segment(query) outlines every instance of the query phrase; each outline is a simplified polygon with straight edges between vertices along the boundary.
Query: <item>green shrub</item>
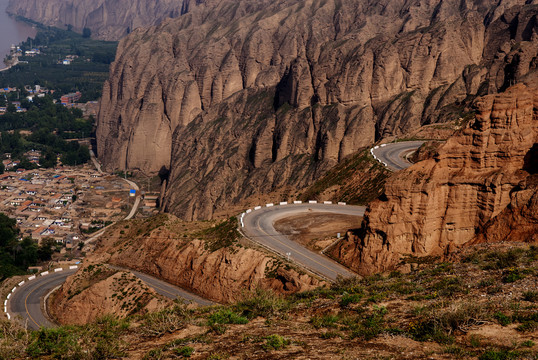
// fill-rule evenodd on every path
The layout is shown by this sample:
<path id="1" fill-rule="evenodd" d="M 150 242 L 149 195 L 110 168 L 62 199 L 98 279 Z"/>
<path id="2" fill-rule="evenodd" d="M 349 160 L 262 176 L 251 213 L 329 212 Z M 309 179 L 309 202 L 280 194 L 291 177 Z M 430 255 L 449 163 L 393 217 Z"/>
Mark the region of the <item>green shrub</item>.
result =
<path id="1" fill-rule="evenodd" d="M 484 279 L 479 282 L 477 286 L 479 288 L 483 288 L 488 287 L 494 284 L 494 283 L 493 279 L 489 278 L 490 279 Z"/>
<path id="2" fill-rule="evenodd" d="M 192 347 L 186 346 L 182 346 L 184 347 L 180 347 L 174 350 L 175 354 L 184 357 L 189 357 L 193 354 L 194 350 Z"/>
<path id="3" fill-rule="evenodd" d="M 267 318 L 280 315 L 290 309 L 291 305 L 290 302 L 285 299 L 271 290 L 256 289 L 255 291 L 246 293 L 241 301 L 239 301 L 233 306 L 234 310 L 240 313 L 250 319 L 252 319 L 259 316 Z"/>
<path id="4" fill-rule="evenodd" d="M 537 321 L 529 320 L 530 321 L 525 321 L 515 329 L 519 331 L 522 332 L 533 332 L 538 330 L 538 323 Z"/>
<path id="5" fill-rule="evenodd" d="M 527 340 L 523 342 L 522 341 L 521 346 L 526 347 L 534 347 L 535 343 L 531 340 Z"/>
<path id="6" fill-rule="evenodd" d="M 451 296 L 457 293 L 462 292 L 466 290 L 462 284 L 459 278 L 453 277 L 446 277 L 434 284 L 431 288 L 433 290 L 440 296 Z"/>
<path id="7" fill-rule="evenodd" d="M 184 328 L 190 319 L 191 311 L 187 309 L 185 305 L 175 305 L 174 307 L 165 309 L 161 311 L 147 314 L 144 318 L 142 329 L 148 335 L 161 335 L 165 333 L 169 333 Z"/>
<path id="8" fill-rule="evenodd" d="M 388 312 L 385 307 L 380 307 L 374 306 L 374 310 L 371 313 L 364 316 L 361 321 L 356 324 L 349 324 L 352 331 L 350 336 L 351 338 L 360 337 L 366 340 L 369 340 L 374 338 L 384 331 L 385 331 L 384 324 L 384 317 Z"/>
<path id="9" fill-rule="evenodd" d="M 242 316 L 227 308 L 223 308 L 211 314 L 208 319 L 208 323 L 210 326 L 216 324 L 245 324 L 249 321 L 247 317 Z"/>
<path id="10" fill-rule="evenodd" d="M 38 331 L 33 333 L 33 338 L 26 350 L 29 356 L 36 358 L 41 358 L 46 356 L 50 356 L 57 358 L 73 356 L 73 357 L 80 356 L 81 350 L 79 345 L 73 333 L 67 328 L 43 328 Z"/>
<path id="11" fill-rule="evenodd" d="M 274 334 L 267 337 L 266 338 L 265 344 L 263 346 L 264 349 L 269 351 L 270 350 L 279 350 L 284 348 L 290 344 L 290 340 L 281 336 L 282 335 Z"/>
<path id="12" fill-rule="evenodd" d="M 510 267 L 516 267 L 522 255 L 526 252 L 522 249 L 512 249 L 506 252 L 494 251 L 487 253 L 485 257 L 487 264 L 483 268 L 486 270 L 504 269 Z"/>
<path id="13" fill-rule="evenodd" d="M 500 325 L 505 326 L 506 326 L 512 323 L 512 318 L 506 315 L 501 312 L 497 312 L 492 316 L 498 321 Z"/>
<path id="14" fill-rule="evenodd" d="M 518 269 L 510 269 L 508 270 L 503 272 L 503 276 L 502 281 L 505 283 L 512 283 L 521 279 L 525 278 L 525 275 Z"/>
<path id="15" fill-rule="evenodd" d="M 320 338 L 325 339 L 329 339 L 341 336 L 341 334 L 337 332 L 333 331 L 328 331 L 321 334 L 320 333 Z"/>
<path id="16" fill-rule="evenodd" d="M 479 360 L 504 360 L 515 359 L 519 357 L 519 353 L 518 353 L 514 351 L 504 350 L 489 350 L 485 352 L 479 357 Z"/>
<path id="17" fill-rule="evenodd" d="M 339 276 L 336 281 L 331 285 L 331 289 L 335 292 L 341 293 L 358 294 L 362 294 L 364 290 L 361 284 L 362 280 L 356 277 L 346 278 Z"/>
<path id="18" fill-rule="evenodd" d="M 460 303 L 452 305 L 449 309 L 438 309 L 434 307 L 429 313 L 425 314 L 416 321 L 412 322 L 409 327 L 409 334 L 416 340 L 423 341 L 432 340 L 441 343 L 452 343 L 454 339 L 452 335 L 454 331 L 481 323 L 489 317 L 487 311 L 484 307 L 471 303 Z"/>
<path id="19" fill-rule="evenodd" d="M 527 291 L 522 294 L 523 300 L 531 302 L 535 302 L 538 301 L 538 292 L 536 291 Z"/>
<path id="20" fill-rule="evenodd" d="M 339 316 L 330 314 L 329 315 L 321 316 L 316 316 L 312 317 L 310 321 L 315 328 L 328 327 L 335 327 L 337 323 L 340 319 Z"/>
<path id="21" fill-rule="evenodd" d="M 348 304 L 352 304 L 359 303 L 363 296 L 362 294 L 356 293 L 352 294 L 346 293 L 344 293 L 341 298 L 340 303 L 341 306 L 344 307 L 350 305 Z"/>

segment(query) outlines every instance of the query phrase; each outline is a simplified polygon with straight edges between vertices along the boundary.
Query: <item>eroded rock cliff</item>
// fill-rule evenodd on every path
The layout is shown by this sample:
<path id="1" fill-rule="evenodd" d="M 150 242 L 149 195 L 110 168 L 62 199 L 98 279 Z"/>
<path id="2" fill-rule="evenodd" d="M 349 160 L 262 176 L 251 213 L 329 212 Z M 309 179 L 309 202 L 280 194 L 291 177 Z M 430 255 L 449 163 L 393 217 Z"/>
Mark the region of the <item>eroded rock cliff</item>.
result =
<path id="1" fill-rule="evenodd" d="M 108 169 L 131 169 L 155 173 L 163 167 L 171 170 L 163 208 L 185 219 L 211 218 L 215 211 L 260 192 L 267 193 L 285 184 L 295 187 L 305 187 L 342 159 L 381 137 L 405 133 L 422 125 L 454 116 L 454 104 L 464 103 L 474 96 L 504 88 L 536 67 L 536 20 L 537 6 L 520 1 L 385 1 L 368 3 L 351 0 L 293 1 L 244 0 L 237 2 L 221 1 L 210 6 L 198 6 L 186 15 L 146 30 L 139 29 L 121 41 L 109 81 L 105 84 L 97 128 L 98 155 Z"/>
<path id="2" fill-rule="evenodd" d="M 224 303 L 240 299 L 246 291 L 258 288 L 271 289 L 279 293 L 291 293 L 309 290 L 324 284 L 309 275 L 299 273 L 277 259 L 257 250 L 241 246 L 236 243 L 215 243 L 216 239 L 211 235 L 204 239 L 204 230 L 186 230 L 186 226 L 198 226 L 194 223 L 187 224 L 178 220 L 174 216 L 162 214 L 155 218 L 127 222 L 126 228 L 120 223 L 103 237 L 91 261 L 104 262 L 144 272 L 194 292 L 205 298 Z"/>
<path id="3" fill-rule="evenodd" d="M 128 1 L 104 0 L 10 0 L 7 10 L 9 14 L 26 18 L 47 25 L 62 28 L 71 25 L 75 31 L 82 32 L 83 28 L 89 28 L 92 32 L 93 37 L 108 40 L 118 40 L 136 28 L 159 24 L 163 19 L 176 17 L 187 12 L 194 6 L 204 2 L 204 0 L 144 0 Z"/>
<path id="4" fill-rule="evenodd" d="M 530 87 L 519 84 L 498 95 L 488 95 L 477 100 L 475 119 L 438 149 L 434 158 L 420 162 L 398 173 L 386 183 L 384 196 L 370 204 L 361 228 L 356 234 L 349 234 L 346 240 L 333 250 L 332 255 L 361 274 L 368 274 L 396 268 L 405 256 L 443 256 L 455 249 L 471 242 L 498 241 L 537 241 L 538 225 L 536 214 L 538 197 L 535 175 L 537 171 L 538 115 L 538 74 L 534 73 Z"/>

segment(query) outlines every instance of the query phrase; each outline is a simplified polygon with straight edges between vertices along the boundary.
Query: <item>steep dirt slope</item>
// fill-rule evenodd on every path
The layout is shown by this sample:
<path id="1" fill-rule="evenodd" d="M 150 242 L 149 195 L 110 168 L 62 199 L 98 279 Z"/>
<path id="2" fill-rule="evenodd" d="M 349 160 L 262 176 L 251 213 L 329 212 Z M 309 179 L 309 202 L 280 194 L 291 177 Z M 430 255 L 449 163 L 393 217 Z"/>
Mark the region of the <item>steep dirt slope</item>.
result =
<path id="1" fill-rule="evenodd" d="M 105 84 L 97 128 L 98 155 L 108 169 L 139 169 L 148 173 L 170 168 L 170 176 L 164 202 L 166 209 L 185 219 L 211 218 L 215 211 L 260 192 L 266 193 L 285 184 L 297 187 L 307 186 L 336 163 L 382 136 L 405 133 L 423 124 L 460 116 L 454 105 L 476 95 L 495 91 L 520 78 L 536 67 L 537 44 L 535 30 L 537 6 L 520 1 L 384 1 L 372 3 L 351 0 L 291 1 L 244 0 L 239 2 L 221 1 L 213 7 L 199 6 L 186 15 L 146 30 L 138 29 L 121 42 L 109 81 Z"/>
<path id="2" fill-rule="evenodd" d="M 189 11 L 191 7 L 206 1 L 202 0 L 144 0 L 128 1 L 106 0 L 10 0 L 7 10 L 9 14 L 26 18 L 46 25 L 64 28 L 68 25 L 72 26 L 74 31 L 81 32 L 85 27 L 91 29 L 93 37 L 109 40 L 118 40 L 136 28 L 146 26 L 159 24 L 163 19 L 176 17 Z"/>
<path id="3" fill-rule="evenodd" d="M 487 95 L 476 102 L 477 113 L 475 119 L 438 149 L 435 158 L 420 162 L 397 174 L 386 183 L 384 196 L 370 204 L 361 228 L 356 234 L 352 234 L 333 251 L 332 255 L 362 274 L 366 274 L 393 269 L 407 256 L 442 256 L 467 243 L 490 241 L 537 241 L 538 225 L 536 214 L 538 193 L 534 174 L 538 171 L 537 163 L 538 123 L 538 76 L 534 76 L 531 87 L 519 84 L 498 95 Z"/>
<path id="4" fill-rule="evenodd" d="M 260 251 L 238 244 L 237 223 L 228 221 L 217 224 L 196 224 L 183 222 L 170 215 L 163 214 L 156 217 L 144 220 L 136 220 L 119 224 L 102 237 L 94 255 L 90 256 L 92 261 L 109 263 L 147 273 L 184 288 L 189 289 L 203 297 L 219 302 L 228 302 L 239 299 L 245 291 L 257 288 L 271 289 L 280 293 L 290 293 L 312 289 L 325 283 L 305 274 L 301 274 L 286 264 Z"/>
<path id="5" fill-rule="evenodd" d="M 171 301 L 154 292 L 132 274 L 128 272 L 113 270 L 102 264 L 86 264 L 74 274 L 70 276 L 62 286 L 51 296 L 48 309 L 54 319 L 61 324 L 87 324 L 105 315 L 112 315 L 117 318 L 122 318 L 132 315 L 139 315 L 149 312 L 161 310 L 171 305 Z"/>

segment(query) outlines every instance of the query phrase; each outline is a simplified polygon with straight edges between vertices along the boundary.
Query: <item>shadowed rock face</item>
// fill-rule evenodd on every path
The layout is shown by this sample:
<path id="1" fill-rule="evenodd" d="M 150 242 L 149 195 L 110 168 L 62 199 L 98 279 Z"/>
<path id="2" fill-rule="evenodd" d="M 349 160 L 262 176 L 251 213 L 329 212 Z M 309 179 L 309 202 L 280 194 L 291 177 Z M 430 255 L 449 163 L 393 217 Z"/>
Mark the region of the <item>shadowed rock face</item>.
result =
<path id="1" fill-rule="evenodd" d="M 109 81 L 105 84 L 97 128 L 98 155 L 108 169 L 136 169 L 146 172 L 156 172 L 164 166 L 171 170 L 164 201 L 165 209 L 185 219 L 210 218 L 214 212 L 257 193 L 266 193 L 284 185 L 299 187 L 307 185 L 343 158 L 385 136 L 403 134 L 421 125 L 438 121 L 439 116 L 450 112 L 451 107 L 471 97 L 504 88 L 536 67 L 537 44 L 533 25 L 536 20 L 537 6 L 515 0 L 500 3 L 491 1 L 385 1 L 369 3 L 346 0 L 309 1 L 283 1 L 246 0 L 237 2 L 221 1 L 194 8 L 187 14 L 147 30 L 138 29 L 121 41 Z"/>
<path id="2" fill-rule="evenodd" d="M 70 24 L 74 31 L 81 32 L 86 27 L 91 29 L 93 37 L 109 40 L 118 40 L 136 28 L 146 26 L 159 24 L 165 18 L 173 18 L 186 13 L 194 6 L 203 3 L 205 0 L 138 0 L 130 1 L 106 0 L 10 0 L 7 12 L 12 15 L 21 16 L 43 24 L 63 28 Z"/>
<path id="3" fill-rule="evenodd" d="M 533 164 L 537 162 L 535 149 L 538 142 L 538 75 L 534 73 L 534 87 L 528 88 L 520 83 L 501 94 L 484 96 L 476 101 L 477 114 L 474 121 L 440 147 L 435 158 L 420 162 L 399 173 L 386 183 L 385 196 L 371 204 L 358 234 L 350 236 L 333 251 L 333 255 L 363 275 L 395 268 L 404 256 L 442 256 L 454 249 L 471 242 L 502 241 L 537 241 L 538 223 L 536 215 L 538 196 Z"/>

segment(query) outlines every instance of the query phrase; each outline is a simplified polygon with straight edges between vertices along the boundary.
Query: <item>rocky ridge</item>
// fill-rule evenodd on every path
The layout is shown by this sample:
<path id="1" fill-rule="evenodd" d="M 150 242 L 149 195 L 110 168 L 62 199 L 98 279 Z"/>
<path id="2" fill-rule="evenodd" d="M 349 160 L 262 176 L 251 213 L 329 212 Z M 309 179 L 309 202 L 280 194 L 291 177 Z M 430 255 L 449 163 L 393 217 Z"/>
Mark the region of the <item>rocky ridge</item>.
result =
<path id="1" fill-rule="evenodd" d="M 216 236 L 211 235 L 206 239 L 203 234 L 207 230 L 197 231 L 187 231 L 182 225 L 189 226 L 172 216 L 163 214 L 143 221 L 131 222 L 128 229 L 122 230 L 123 223 L 114 228 L 101 238 L 99 245 L 91 257 L 92 261 L 111 264 L 140 271 L 192 291 L 205 298 L 224 303 L 237 300 L 243 296 L 244 291 L 253 290 L 257 288 L 270 289 L 283 294 L 309 290 L 324 284 L 324 283 L 308 275 L 300 273 L 276 259 L 258 250 L 242 246 L 235 242 L 212 243 Z"/>
<path id="2" fill-rule="evenodd" d="M 105 84 L 97 128 L 98 156 L 108 169 L 132 169 L 150 173 L 161 169 L 170 171 L 163 203 L 165 209 L 185 219 L 211 218 L 216 211 L 259 193 L 267 193 L 284 185 L 301 188 L 310 184 L 328 169 L 351 154 L 385 136 L 403 134 L 422 125 L 461 115 L 453 107 L 475 96 L 504 88 L 536 67 L 537 42 L 535 29 L 537 6 L 523 1 L 461 1 L 431 2 L 386 1 L 362 4 L 351 0 L 305 1 L 244 1 L 239 2 L 222 1 L 209 6 L 197 7 L 187 14 L 146 30 L 138 29 L 121 41 L 109 81 Z"/>
<path id="3" fill-rule="evenodd" d="M 10 0 L 6 11 L 11 15 L 20 16 L 46 25 L 64 28 L 68 25 L 72 26 L 74 31 L 82 32 L 83 28 L 89 28 L 92 32 L 93 37 L 108 40 L 118 40 L 136 28 L 159 24 L 164 19 L 177 17 L 188 12 L 194 6 L 205 2 L 202 0 L 159 0 L 155 1 L 141 0 L 125 2 L 110 0 L 48 0 L 44 1 L 32 0 Z"/>
<path id="4" fill-rule="evenodd" d="M 489 95 L 476 100 L 476 119 L 438 148 L 435 157 L 418 163 L 398 173 L 386 182 L 384 196 L 370 204 L 360 230 L 351 234 L 332 251 L 332 255 L 361 274 L 387 271 L 398 267 L 406 257 L 445 256 L 462 246 L 478 242 L 524 241 L 537 242 L 538 222 L 536 217 L 538 189 L 536 185 L 538 129 L 538 77 L 534 76 L 529 87 L 519 84 L 498 95 Z"/>

